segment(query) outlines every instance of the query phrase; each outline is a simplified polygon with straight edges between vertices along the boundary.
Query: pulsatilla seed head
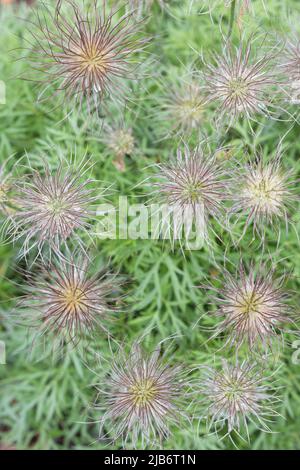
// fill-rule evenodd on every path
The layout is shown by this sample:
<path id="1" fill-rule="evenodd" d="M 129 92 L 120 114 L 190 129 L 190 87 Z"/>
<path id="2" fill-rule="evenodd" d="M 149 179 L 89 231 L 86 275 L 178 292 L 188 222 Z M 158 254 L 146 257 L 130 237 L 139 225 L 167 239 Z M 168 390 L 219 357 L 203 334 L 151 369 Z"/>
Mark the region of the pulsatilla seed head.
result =
<path id="1" fill-rule="evenodd" d="M 167 359 L 159 347 L 151 354 L 146 354 L 141 347 L 140 343 L 135 343 L 132 347 L 130 354 L 126 354 L 122 347 L 113 362 L 109 378 L 103 390 L 99 387 L 99 393 L 96 402 L 97 409 L 104 411 L 101 421 L 99 438 L 102 439 L 104 430 L 108 430 L 106 437 L 116 440 L 122 438 L 125 446 L 128 442 L 135 448 L 140 440 L 142 446 L 159 444 L 170 435 L 172 426 L 177 426 L 187 418 L 185 412 L 185 398 L 187 391 L 187 385 L 183 379 L 183 371 L 181 367 L 169 365 Z M 101 397 L 106 398 L 101 404 Z"/>
<path id="2" fill-rule="evenodd" d="M 115 315 L 119 298 L 120 282 L 116 276 L 105 270 L 92 272 L 92 262 L 84 255 L 76 255 L 75 258 L 69 256 L 64 259 L 56 257 L 52 264 L 42 265 L 36 274 L 27 273 L 26 293 L 19 305 L 21 315 L 30 327 L 34 327 L 43 335 L 51 333 L 58 338 L 61 344 L 71 342 L 75 345 L 84 337 L 90 338 L 98 332 L 109 334 L 109 327 Z"/>
<path id="3" fill-rule="evenodd" d="M 269 268 L 265 265 L 256 266 L 252 265 L 247 269 L 243 263 L 241 262 L 235 275 L 233 275 L 226 270 L 223 271 L 224 285 L 221 289 L 214 288 L 213 303 L 217 305 L 216 315 L 222 318 L 221 322 L 216 328 L 216 335 L 222 334 L 229 335 L 225 340 L 225 344 L 237 348 L 245 342 L 251 350 L 255 347 L 265 349 L 272 344 L 272 341 L 282 329 L 284 325 L 291 322 L 291 309 L 289 305 L 289 295 L 284 289 L 285 276 L 275 278 L 275 268 Z"/>
<path id="4" fill-rule="evenodd" d="M 257 428 L 263 431 L 271 432 L 269 425 L 270 419 L 278 414 L 274 409 L 279 400 L 274 393 L 272 375 L 268 376 L 264 376 L 262 367 L 256 364 L 245 361 L 232 364 L 223 358 L 222 363 L 222 369 L 208 367 L 204 367 L 204 371 L 202 381 L 200 387 L 200 393 L 204 395 L 202 402 L 204 405 L 204 415 L 207 421 L 209 429 L 214 429 L 216 433 L 227 426 L 227 435 L 234 431 L 238 433 L 245 431 L 249 441 L 248 425 L 251 423 L 255 424 Z"/>
<path id="5" fill-rule="evenodd" d="M 264 114 L 270 116 L 273 105 L 274 88 L 278 82 L 277 77 L 271 73 L 272 65 L 274 61 L 274 54 L 270 53 L 266 53 L 260 58 L 256 57 L 252 58 L 252 48 L 250 40 L 245 46 L 242 42 L 236 49 L 230 44 L 225 44 L 223 55 L 215 55 L 213 64 L 206 64 L 206 69 L 204 72 L 205 85 L 209 102 L 216 104 L 219 115 L 218 120 L 223 121 L 225 115 L 230 116 L 229 126 L 240 116 L 244 116 L 249 119 L 254 119 L 257 114 Z"/>
<path id="6" fill-rule="evenodd" d="M 79 245 L 82 246 L 78 231 L 86 232 L 90 225 L 89 220 L 93 212 L 92 210 L 95 199 L 92 181 L 86 174 L 88 170 L 87 164 L 82 162 L 77 165 L 61 162 L 58 168 L 52 170 L 46 162 L 41 172 L 30 168 L 31 173 L 18 183 L 16 189 L 14 221 L 12 228 L 12 237 L 14 241 L 21 239 L 23 243 L 22 255 L 25 256 L 36 247 L 41 255 L 45 245 L 51 251 L 59 253 L 62 247 L 70 237 L 75 237 Z"/>
<path id="7" fill-rule="evenodd" d="M 296 80 L 300 80 L 300 38 L 295 37 L 295 38 L 288 40 L 284 52 L 284 58 L 283 62 L 281 66 L 289 79 Z"/>
<path id="8" fill-rule="evenodd" d="M 266 227 L 279 227 L 282 220 L 287 228 L 288 224 L 289 212 L 295 202 L 298 198 L 295 192 L 297 185 L 297 181 L 292 178 L 292 171 L 285 171 L 282 167 L 281 163 L 282 159 L 282 153 L 279 146 L 274 157 L 267 160 L 258 155 L 246 164 L 237 166 L 237 170 L 233 171 L 233 175 L 231 183 L 233 205 L 229 211 L 229 214 L 238 214 L 238 220 L 245 216 L 246 218 L 244 233 L 251 224 L 253 228 L 254 233 L 260 236 L 263 242 L 265 235 Z"/>
<path id="9" fill-rule="evenodd" d="M 135 151 L 135 140 L 133 134 L 132 129 L 124 124 L 118 125 L 108 125 L 104 126 L 104 132 L 101 140 L 107 147 L 110 152 L 114 156 L 113 163 L 119 171 L 125 171 L 125 157 L 128 155 L 132 155 Z"/>
<path id="10" fill-rule="evenodd" d="M 222 204 L 227 196 L 227 186 L 226 171 L 222 161 L 218 161 L 216 157 L 217 153 L 212 153 L 209 149 L 205 150 L 203 146 L 199 146 L 193 151 L 189 149 L 185 146 L 184 151 L 178 150 L 176 158 L 167 163 L 157 164 L 158 170 L 156 176 L 157 180 L 154 184 L 154 197 L 161 203 L 166 203 L 171 211 L 178 212 L 183 210 L 190 220 L 195 219 L 195 222 L 204 239 L 208 239 L 208 229 L 210 225 L 210 215 L 221 221 L 223 209 Z"/>
<path id="11" fill-rule="evenodd" d="M 163 123 L 168 122 L 171 126 L 169 133 L 176 133 L 180 135 L 187 135 L 198 129 L 204 120 L 206 111 L 206 97 L 203 87 L 197 83 L 195 79 L 191 79 L 187 80 L 183 80 L 181 84 L 176 86 L 173 86 L 171 91 L 166 96 L 162 108 L 163 112 L 162 113 Z"/>
<path id="12" fill-rule="evenodd" d="M 55 13 L 46 10 L 43 14 L 37 13 L 37 22 L 32 31 L 34 46 L 31 53 L 33 66 L 46 74 L 47 84 L 53 85 L 57 92 L 64 92 L 67 104 L 72 98 L 81 105 L 85 101 L 89 110 L 95 110 L 105 96 L 110 95 L 117 97 L 124 93 L 124 81 L 136 78 L 138 63 L 134 57 L 137 52 L 142 50 L 146 41 L 139 37 L 139 23 L 131 24 L 131 13 L 119 17 L 119 9 L 108 10 L 107 0 L 95 0 L 82 9 L 72 1 L 60 0 L 56 3 Z M 51 19 L 46 20 L 49 14 Z"/>
<path id="13" fill-rule="evenodd" d="M 287 102 L 293 105 L 299 105 L 300 101 L 300 39 L 299 34 L 294 34 L 291 38 L 286 41 L 285 47 L 282 53 L 281 60 L 279 66 L 279 71 L 282 75 L 283 89 L 285 93 L 286 101 Z M 295 114 L 295 109 L 292 110 L 293 114 Z"/>

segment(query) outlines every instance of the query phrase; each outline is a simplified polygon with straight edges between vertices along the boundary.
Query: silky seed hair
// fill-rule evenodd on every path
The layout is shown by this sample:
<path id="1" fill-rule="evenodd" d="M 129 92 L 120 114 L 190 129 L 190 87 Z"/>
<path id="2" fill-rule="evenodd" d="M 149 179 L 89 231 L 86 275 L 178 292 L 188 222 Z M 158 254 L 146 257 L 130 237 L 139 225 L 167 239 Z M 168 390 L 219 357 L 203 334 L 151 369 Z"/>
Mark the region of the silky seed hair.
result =
<path id="1" fill-rule="evenodd" d="M 271 117 L 274 113 L 274 107 L 275 105 L 273 97 L 277 94 L 273 91 L 277 85 L 279 80 L 275 73 L 271 73 L 274 66 L 274 49 L 259 56 L 253 55 L 253 37 L 247 41 L 242 40 L 239 46 L 235 48 L 229 41 L 225 44 L 222 54 L 215 54 L 211 63 L 204 63 L 205 68 L 203 74 L 206 89 L 209 102 L 215 105 L 218 114 L 217 121 L 222 124 L 225 118 L 227 125 L 231 126 L 241 115 L 249 120 L 255 120 L 258 115 L 265 115 Z"/>
<path id="2" fill-rule="evenodd" d="M 47 253 L 50 257 L 52 252 L 61 254 L 69 239 L 76 240 L 76 244 L 86 251 L 80 237 L 84 236 L 88 237 L 88 231 L 91 225 L 90 221 L 95 212 L 94 205 L 99 196 L 95 195 L 95 191 L 93 186 L 94 180 L 89 177 L 90 167 L 88 160 L 84 159 L 76 164 L 62 159 L 57 168 L 51 168 L 45 160 L 42 162 L 43 166 L 40 170 L 36 170 L 29 166 L 27 175 L 16 184 L 15 209 L 11 231 L 11 237 L 14 242 L 21 241 L 23 245 L 19 256 L 26 257 L 33 251 L 42 257 Z"/>
<path id="3" fill-rule="evenodd" d="M 6 168 L 6 164 L 2 163 L 1 165 L 0 163 L 0 216 L 3 215 L 7 215 L 8 211 L 9 196 L 9 192 L 11 188 L 11 179 L 12 177 L 10 173 Z"/>
<path id="4" fill-rule="evenodd" d="M 286 103 L 293 105 L 299 105 L 300 101 L 300 38 L 299 34 L 295 34 L 286 40 L 285 46 L 282 52 L 278 70 L 283 77 L 283 84 L 282 89 L 284 93 Z M 297 112 L 297 108 L 291 111 L 296 118 Z"/>
<path id="5" fill-rule="evenodd" d="M 11 234 L 15 225 L 14 219 L 15 207 L 16 184 L 15 171 L 15 167 L 20 163 L 20 159 L 15 164 L 11 166 L 9 162 L 12 157 L 7 158 L 4 162 L 0 164 L 0 236 L 1 244 L 6 243 L 10 243 L 11 239 Z"/>
<path id="6" fill-rule="evenodd" d="M 99 439 L 108 439 L 114 442 L 122 439 L 124 447 L 131 447 L 136 448 L 139 444 L 143 447 L 150 446 L 161 446 L 164 440 L 168 438 L 172 432 L 172 428 L 183 426 L 188 423 L 187 408 L 188 381 L 183 367 L 178 365 L 170 365 L 170 357 L 167 356 L 168 348 L 164 351 L 161 344 L 150 354 L 146 353 L 139 342 L 135 342 L 132 346 L 128 355 L 121 346 L 113 360 L 110 373 L 105 384 L 98 386 L 98 396 L 95 403 L 96 409 L 101 412 Z"/>
<path id="7" fill-rule="evenodd" d="M 265 239 L 267 229 L 269 228 L 280 234 L 280 226 L 282 225 L 287 229 L 290 218 L 290 214 L 299 198 L 297 194 L 297 187 L 298 181 L 293 178 L 293 170 L 286 171 L 282 165 L 282 158 L 283 154 L 281 145 L 279 145 L 274 156 L 265 158 L 260 154 L 256 154 L 245 164 L 237 164 L 236 170 L 233 170 L 230 186 L 231 188 L 231 199 L 233 203 L 229 211 L 229 215 L 236 218 L 234 223 L 238 223 L 240 220 L 244 220 L 244 225 L 243 236 L 249 227 L 253 226 L 253 235 L 258 236 L 263 243 Z"/>
<path id="8" fill-rule="evenodd" d="M 42 92 L 41 97 L 49 86 L 53 87 L 56 95 L 62 92 L 66 105 L 73 101 L 80 107 L 85 102 L 89 111 L 98 110 L 103 98 L 108 96 L 117 99 L 129 92 L 126 82 L 137 78 L 139 65 L 138 53 L 143 50 L 147 40 L 140 35 L 141 23 L 132 21 L 131 12 L 121 16 L 121 9 L 117 6 L 109 10 L 107 0 L 94 0 L 87 6 L 83 4 L 81 9 L 75 2 L 67 0 L 57 0 L 54 14 L 43 5 L 42 12 L 38 12 L 36 24 L 30 25 L 33 42 L 30 53 L 33 67 L 45 75 L 45 88 Z"/>
<path id="9" fill-rule="evenodd" d="M 267 350 L 274 347 L 275 341 L 278 345 L 285 327 L 292 322 L 292 313 L 290 303 L 290 293 L 285 289 L 286 275 L 276 276 L 276 268 L 261 264 L 257 266 L 250 264 L 247 268 L 241 260 L 235 274 L 231 273 L 224 268 L 222 272 L 223 286 L 219 288 L 212 285 L 207 288 L 211 290 L 210 303 L 217 307 L 213 314 L 221 320 L 215 328 L 214 337 L 222 336 L 224 340 L 224 347 L 229 346 L 237 351 L 242 344 L 246 344 L 249 350 Z"/>
<path id="10" fill-rule="evenodd" d="M 122 299 L 121 294 L 122 279 L 106 268 L 95 269 L 95 262 L 81 252 L 74 255 L 68 255 L 63 259 L 54 256 L 51 264 L 40 264 L 34 273 L 26 272 L 25 294 L 21 299 L 17 308 L 18 317 L 27 325 L 35 330 L 37 336 L 49 338 L 47 340 L 56 339 L 52 343 L 59 347 L 71 343 L 75 347 L 84 337 L 90 340 L 100 334 L 110 335 L 110 328 L 120 308 Z"/>
<path id="11" fill-rule="evenodd" d="M 161 112 L 161 128 L 164 129 L 166 122 L 169 129 L 167 133 L 166 137 L 173 134 L 183 136 L 188 136 L 195 130 L 199 135 L 199 128 L 204 124 L 207 109 L 206 102 L 206 97 L 204 89 L 195 78 L 186 78 L 172 86 L 165 94 L 161 105 L 160 102 Z"/>
<path id="12" fill-rule="evenodd" d="M 223 430 L 227 431 L 225 436 L 233 437 L 232 434 L 237 434 L 241 438 L 250 441 L 248 426 L 253 423 L 255 428 L 267 432 L 272 432 L 270 424 L 278 415 L 276 408 L 280 400 L 277 396 L 276 386 L 273 374 L 265 375 L 264 368 L 260 365 L 246 361 L 240 362 L 237 359 L 233 364 L 222 358 L 222 367 L 202 367 L 203 371 L 203 375 L 199 389 L 199 393 L 203 396 L 201 403 L 203 407 L 203 418 L 207 421 L 208 430 L 218 434 Z"/>
<path id="13" fill-rule="evenodd" d="M 212 217 L 222 223 L 223 215 L 223 203 L 227 196 L 227 171 L 222 161 L 218 160 L 216 156 L 218 152 L 212 153 L 208 146 L 203 143 L 194 150 L 190 150 L 186 145 L 182 150 L 178 148 L 176 158 L 171 159 L 169 163 L 162 163 L 157 165 L 156 179 L 153 185 L 155 189 L 153 193 L 154 200 L 162 204 L 166 204 L 169 211 L 179 216 L 175 222 L 179 225 L 174 229 L 179 231 L 174 233 L 175 237 L 179 236 L 184 224 L 187 231 L 187 225 L 192 226 L 192 222 L 195 222 L 198 234 L 202 237 L 204 241 L 209 241 L 209 230 L 211 228 L 210 218 Z M 189 224 L 185 223 L 188 217 Z"/>
<path id="14" fill-rule="evenodd" d="M 286 42 L 284 53 L 284 59 L 285 59 L 281 65 L 289 78 L 293 80 L 300 80 L 300 37 L 293 37 Z"/>

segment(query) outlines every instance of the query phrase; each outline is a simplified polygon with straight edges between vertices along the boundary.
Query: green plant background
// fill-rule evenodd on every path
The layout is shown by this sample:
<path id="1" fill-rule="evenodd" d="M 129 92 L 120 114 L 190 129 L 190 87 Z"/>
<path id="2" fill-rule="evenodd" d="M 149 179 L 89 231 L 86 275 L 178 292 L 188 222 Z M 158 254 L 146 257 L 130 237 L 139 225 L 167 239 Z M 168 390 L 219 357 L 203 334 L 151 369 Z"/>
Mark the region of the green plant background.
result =
<path id="1" fill-rule="evenodd" d="M 84 113 L 73 113 L 65 120 L 65 110 L 48 103 L 37 105 L 37 90 L 35 84 L 18 78 L 20 74 L 26 74 L 29 66 L 26 60 L 16 62 L 15 57 L 26 55 L 24 39 L 26 24 L 22 18 L 30 18 L 30 10 L 23 4 L 18 9 L 2 5 L 0 20 L 0 77 L 7 85 L 7 104 L 0 106 L 0 163 L 13 154 L 12 162 L 17 162 L 26 152 L 32 157 L 45 153 L 51 165 L 57 161 L 57 148 L 67 156 L 76 148 L 76 155 L 92 155 L 94 177 L 115 187 L 110 199 L 117 201 L 118 192 L 129 197 L 134 201 L 148 199 L 138 184 L 151 174 L 150 164 L 167 160 L 179 143 L 179 139 L 158 139 L 161 127 L 161 106 L 166 88 L 184 75 L 190 64 L 197 61 L 197 52 L 207 53 L 221 48 L 220 25 L 224 32 L 228 30 L 229 11 L 220 0 L 210 15 L 184 15 L 188 0 L 170 2 L 173 15 L 162 12 L 157 2 L 153 4 L 150 16 L 144 27 L 145 32 L 153 37 L 148 48 L 149 68 L 144 79 L 133 86 L 134 101 L 128 105 L 127 118 L 136 139 L 137 150 L 134 156 L 126 158 L 126 170 L 121 174 L 112 163 L 113 157 L 99 140 L 102 130 L 97 120 L 91 122 Z M 288 286 L 295 294 L 296 310 L 300 265 L 300 251 L 296 233 L 300 228 L 295 210 L 293 227 L 286 236 L 283 231 L 278 248 L 275 233 L 269 231 L 267 249 L 263 255 L 249 233 L 243 240 L 238 250 L 234 249 L 227 234 L 221 233 L 225 244 L 213 242 L 212 253 L 208 248 L 184 253 L 177 246 L 173 251 L 168 244 L 149 240 L 99 240 L 94 251 L 95 265 L 110 262 L 112 266 L 129 280 L 127 286 L 126 309 L 114 326 L 115 339 L 130 345 L 147 327 L 151 332 L 144 343 L 149 347 L 167 336 L 176 334 L 173 361 L 189 367 L 195 364 L 212 363 L 221 356 L 232 357 L 232 352 L 218 351 L 223 342 L 218 339 L 207 343 L 208 333 L 199 326 L 192 328 L 200 317 L 208 311 L 208 298 L 206 293 L 196 287 L 212 275 L 218 275 L 218 266 L 223 264 L 225 246 L 228 258 L 234 267 L 241 256 L 246 261 L 259 261 L 270 253 L 278 265 L 278 272 L 290 271 L 292 275 Z M 97 338 L 90 346 L 89 369 L 77 350 L 69 351 L 59 360 L 31 357 L 27 330 L 11 321 L 10 314 L 16 297 L 21 294 L 22 275 L 17 268 L 18 246 L 2 245 L 0 251 L 0 339 L 6 342 L 7 365 L 0 365 L 0 443 L 18 448 L 47 449 L 99 449 L 105 447 L 97 440 L 97 425 L 89 422 L 89 416 L 98 417 L 89 408 L 95 395 L 93 385 L 99 380 L 90 369 L 97 369 L 100 376 L 105 377 L 110 362 L 91 363 L 94 350 L 109 359 L 109 348 L 106 338 Z M 272 425 L 273 434 L 263 433 L 250 425 L 251 443 L 236 439 L 237 446 L 242 449 L 300 449 L 300 366 L 292 363 L 291 336 L 275 360 L 281 367 L 277 373 L 282 401 L 278 409 L 281 414 Z M 300 18 L 299 0 L 265 0 L 265 8 L 260 0 L 255 0 L 252 12 L 244 17 L 243 24 L 246 31 L 264 31 L 276 36 L 288 31 L 291 19 Z M 261 145 L 267 155 L 272 153 L 278 140 L 291 128 L 290 123 L 262 121 L 254 127 L 260 134 L 252 135 L 246 122 L 241 122 L 222 137 L 222 142 L 237 148 L 237 157 L 243 158 L 243 149 L 253 150 L 254 144 Z M 164 445 L 164 449 L 220 449 L 233 448 L 232 442 L 207 433 L 205 424 L 194 423 L 194 428 L 174 429 L 173 435 Z M 284 140 L 284 166 L 300 173 L 299 156 L 300 147 L 299 126 L 295 125 Z M 214 130 L 208 115 L 201 130 L 214 139 Z M 207 313 L 201 321 L 202 326 L 214 326 L 215 319 Z M 191 145 L 198 139 L 194 135 Z M 149 61 L 152 53 L 155 61 Z"/>

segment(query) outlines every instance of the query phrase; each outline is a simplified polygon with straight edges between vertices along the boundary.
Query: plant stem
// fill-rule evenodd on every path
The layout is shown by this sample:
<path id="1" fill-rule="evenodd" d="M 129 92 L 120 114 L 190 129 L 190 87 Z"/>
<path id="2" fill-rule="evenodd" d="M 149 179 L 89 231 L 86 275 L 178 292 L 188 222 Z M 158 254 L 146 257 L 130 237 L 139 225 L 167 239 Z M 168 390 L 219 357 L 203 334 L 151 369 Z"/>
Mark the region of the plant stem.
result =
<path id="1" fill-rule="evenodd" d="M 231 36 L 233 28 L 235 16 L 236 2 L 236 0 L 233 0 L 231 4 L 230 19 L 229 25 L 228 38 L 228 40 Z"/>

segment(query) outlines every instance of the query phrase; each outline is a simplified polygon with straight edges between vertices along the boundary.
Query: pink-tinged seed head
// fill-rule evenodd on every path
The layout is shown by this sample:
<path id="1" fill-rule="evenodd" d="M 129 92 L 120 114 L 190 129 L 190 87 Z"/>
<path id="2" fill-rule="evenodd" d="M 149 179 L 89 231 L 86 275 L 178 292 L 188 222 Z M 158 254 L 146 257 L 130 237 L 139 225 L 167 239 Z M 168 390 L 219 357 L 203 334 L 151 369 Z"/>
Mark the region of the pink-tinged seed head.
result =
<path id="1" fill-rule="evenodd" d="M 126 354 L 122 347 L 112 363 L 111 373 L 103 390 L 99 388 L 98 398 L 96 402 L 97 408 L 104 413 L 100 421 L 101 424 L 99 438 L 105 437 L 110 438 L 114 441 L 121 438 L 125 445 L 136 447 L 140 441 L 142 446 L 149 445 L 161 445 L 162 441 L 169 437 L 173 426 L 178 426 L 186 420 L 186 405 L 185 401 L 187 385 L 183 379 L 183 371 L 181 367 L 169 365 L 167 359 L 159 347 L 151 354 L 146 354 L 139 343 L 135 343 L 129 354 Z"/>
<path id="2" fill-rule="evenodd" d="M 31 53 L 33 65 L 44 74 L 47 86 L 52 85 L 56 94 L 63 92 L 66 104 L 73 100 L 80 105 L 86 101 L 89 110 L 97 110 L 103 98 L 112 94 L 116 99 L 124 92 L 126 80 L 137 79 L 138 60 L 135 55 L 144 48 L 146 40 L 139 36 L 140 24 L 131 22 L 131 14 L 120 16 L 120 9 L 116 8 L 109 10 L 106 0 L 94 0 L 91 5 L 82 9 L 74 2 L 66 0 L 58 0 L 54 13 L 43 7 L 44 11 L 37 14 L 37 24 L 30 26 L 34 44 Z"/>

